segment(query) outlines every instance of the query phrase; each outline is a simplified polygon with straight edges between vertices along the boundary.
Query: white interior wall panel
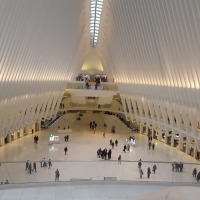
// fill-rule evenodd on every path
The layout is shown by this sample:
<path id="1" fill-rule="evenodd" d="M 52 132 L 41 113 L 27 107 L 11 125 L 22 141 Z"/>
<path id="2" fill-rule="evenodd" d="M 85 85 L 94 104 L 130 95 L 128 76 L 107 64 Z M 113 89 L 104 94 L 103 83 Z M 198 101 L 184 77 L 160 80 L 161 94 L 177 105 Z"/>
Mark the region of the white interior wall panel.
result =
<path id="1" fill-rule="evenodd" d="M 197 135 L 197 125 L 200 120 L 200 93 L 199 89 L 200 81 L 200 0 L 158 0 L 107 0 L 102 13 L 100 43 L 103 44 L 105 50 L 101 51 L 103 59 L 104 66 L 108 68 L 111 72 L 122 96 L 127 101 L 136 102 L 139 106 L 139 113 L 136 114 L 136 118 L 140 117 L 140 121 L 151 122 L 148 124 L 156 124 L 160 127 L 184 134 L 190 135 L 198 144 L 199 137 Z M 135 114 L 137 107 L 133 102 Z M 173 121 L 176 117 L 176 123 Z"/>
<path id="2" fill-rule="evenodd" d="M 84 17 L 85 13 L 84 10 L 85 4 L 85 0 L 75 0 L 71 1 L 65 0 L 28 0 L 16 0 L 12 1 L 6 0 L 1 0 L 0 3 L 0 92 L 0 134 L 5 135 L 15 129 L 25 126 L 43 118 L 49 118 L 56 113 L 62 97 L 65 88 L 68 81 L 72 80 L 76 76 L 76 72 L 80 67 L 81 53 L 79 45 L 85 25 Z"/>

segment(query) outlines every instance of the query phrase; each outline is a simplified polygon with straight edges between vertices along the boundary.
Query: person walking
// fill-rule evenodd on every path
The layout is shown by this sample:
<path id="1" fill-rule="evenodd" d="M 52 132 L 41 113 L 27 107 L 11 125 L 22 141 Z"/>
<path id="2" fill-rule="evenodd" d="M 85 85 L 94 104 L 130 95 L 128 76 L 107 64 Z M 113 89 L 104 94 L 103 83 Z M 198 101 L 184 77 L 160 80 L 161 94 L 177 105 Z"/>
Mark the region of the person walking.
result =
<path id="1" fill-rule="evenodd" d="M 55 171 L 55 181 L 59 181 L 60 173 L 58 169 Z"/>
<path id="2" fill-rule="evenodd" d="M 119 155 L 118 158 L 118 164 L 122 165 L 121 164 L 121 155 Z"/>
<path id="3" fill-rule="evenodd" d="M 64 149 L 65 154 L 65 156 L 68 150 L 67 145 Z"/>
<path id="4" fill-rule="evenodd" d="M 27 159 L 26 164 L 25 170 L 27 171 L 29 167 L 29 159 L 28 161 Z"/>
<path id="5" fill-rule="evenodd" d="M 103 136 L 105 139 L 105 132 L 104 130 Z"/>
<path id="6" fill-rule="evenodd" d="M 112 149 L 114 149 L 114 142 L 112 142 L 111 147 L 112 145 Z"/>
<path id="7" fill-rule="evenodd" d="M 36 169 L 36 162 L 34 162 L 33 165 L 33 170 L 32 171 L 36 170 L 34 171 L 37 172 Z"/>
<path id="8" fill-rule="evenodd" d="M 192 174 L 195 179 L 197 175 L 197 169 L 195 168 L 194 167 L 193 172 Z"/>
<path id="9" fill-rule="evenodd" d="M 152 149 L 154 150 L 155 146 L 154 142 L 152 145 Z"/>
<path id="10" fill-rule="evenodd" d="M 32 164 L 30 162 L 29 165 L 28 169 L 30 170 L 27 172 L 31 174 L 32 170 Z"/>
<path id="11" fill-rule="evenodd" d="M 147 178 L 150 178 L 151 171 L 150 167 L 148 167 L 147 172 Z"/>
<path id="12" fill-rule="evenodd" d="M 66 137 L 67 143 L 69 139 L 69 135 L 67 135 Z"/>
<path id="13" fill-rule="evenodd" d="M 49 167 L 47 168 L 50 169 L 52 165 L 51 159 L 49 159 L 48 164 Z"/>
<path id="14" fill-rule="evenodd" d="M 126 145 L 124 145 L 123 152 L 127 153 L 126 152 Z"/>
<path id="15" fill-rule="evenodd" d="M 155 175 L 155 172 L 157 168 L 157 167 L 158 166 L 154 165 L 152 170 L 154 173 Z"/>
<path id="16" fill-rule="evenodd" d="M 198 183 L 200 179 L 200 170 L 197 175 L 197 178 L 196 179 Z"/>
<path id="17" fill-rule="evenodd" d="M 139 169 L 140 179 L 142 179 L 143 174 L 144 174 L 142 169 L 141 168 Z"/>
<path id="18" fill-rule="evenodd" d="M 150 150 L 151 148 L 151 140 L 148 145 L 149 147 Z"/>
<path id="19" fill-rule="evenodd" d="M 138 162 L 138 168 L 141 169 L 142 163 L 141 158 Z"/>
<path id="20" fill-rule="evenodd" d="M 47 163 L 44 157 L 43 162 L 43 167 L 47 167 Z"/>

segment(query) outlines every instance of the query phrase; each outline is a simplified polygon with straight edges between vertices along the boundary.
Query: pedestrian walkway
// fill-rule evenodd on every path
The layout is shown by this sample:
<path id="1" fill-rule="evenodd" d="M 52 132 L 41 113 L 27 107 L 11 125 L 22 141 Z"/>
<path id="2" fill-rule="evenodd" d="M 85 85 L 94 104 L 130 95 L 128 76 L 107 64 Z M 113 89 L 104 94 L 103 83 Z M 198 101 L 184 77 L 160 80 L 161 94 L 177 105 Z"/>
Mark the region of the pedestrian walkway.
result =
<path id="1" fill-rule="evenodd" d="M 100 114 L 98 122 L 96 133 L 90 130 L 89 126 L 81 125 L 77 120 L 70 128 L 72 129 L 72 133 L 70 133 L 69 142 L 64 142 L 64 135 L 60 133 L 61 144 L 48 145 L 49 135 L 53 134 L 57 135 L 57 126 L 56 124 L 48 130 L 44 130 L 36 134 L 39 136 L 39 141 L 37 145 L 33 142 L 35 134 L 26 136 L 21 138 L 1 147 L 0 150 L 0 156 L 2 163 L 0 170 L 0 181 L 3 182 L 8 179 L 10 183 L 39 182 L 50 182 L 55 180 L 55 170 L 59 168 L 60 176 L 59 181 L 69 181 L 74 179 L 83 180 L 104 180 L 105 177 L 110 177 L 119 180 L 141 181 L 182 182 L 196 183 L 196 180 L 192 176 L 192 171 L 194 167 L 197 167 L 198 172 L 200 170 L 199 161 L 159 141 L 155 141 L 155 150 L 149 150 L 146 136 L 131 131 L 127 132 L 127 129 L 121 133 L 117 131 L 115 133 L 111 133 L 107 130 L 105 138 L 103 136 L 104 125 L 104 120 Z M 110 142 L 109 144 L 110 139 L 119 141 L 118 146 L 113 148 L 111 160 L 102 160 L 101 158 L 97 158 L 97 150 L 100 148 L 105 149 L 103 148 L 111 149 Z M 123 152 L 124 140 L 131 135 L 134 135 L 136 139 L 136 147 L 130 147 L 130 151 L 126 153 Z M 25 163 L 27 159 L 31 162 L 37 161 L 37 171 L 29 175 L 25 170 Z M 184 163 L 184 168 L 182 173 L 171 172 L 171 162 L 175 161 Z M 53 163 L 51 169 L 45 168 L 41 168 L 39 161 L 44 158 L 48 161 L 49 157 Z M 156 173 L 151 175 L 149 179 L 147 177 L 147 168 L 150 167 L 151 169 L 156 162 L 157 168 Z M 144 174 L 142 180 L 140 178 L 137 163 L 139 159 L 142 159 L 142 167 Z M 120 166 L 118 163 L 118 155 L 122 155 L 122 162 Z M 68 149 L 66 156 L 64 150 L 65 145 Z M 69 125 L 61 119 L 61 122 Z M 61 124 L 62 128 L 65 124 Z"/>

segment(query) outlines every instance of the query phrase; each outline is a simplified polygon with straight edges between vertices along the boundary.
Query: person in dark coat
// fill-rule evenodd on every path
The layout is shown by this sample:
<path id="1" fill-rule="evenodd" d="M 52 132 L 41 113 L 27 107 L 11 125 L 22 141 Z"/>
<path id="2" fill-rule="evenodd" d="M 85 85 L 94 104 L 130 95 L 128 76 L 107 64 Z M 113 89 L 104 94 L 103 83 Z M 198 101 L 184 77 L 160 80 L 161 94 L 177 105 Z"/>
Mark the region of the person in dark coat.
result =
<path id="1" fill-rule="evenodd" d="M 108 152 L 108 159 L 111 159 L 111 155 L 112 153 L 111 148 Z"/>
<path id="2" fill-rule="evenodd" d="M 147 177 L 150 178 L 151 171 L 150 167 L 148 167 L 147 172 Z"/>
<path id="3" fill-rule="evenodd" d="M 141 158 L 138 162 L 138 168 L 141 169 L 142 163 Z"/>
<path id="4" fill-rule="evenodd" d="M 36 169 L 36 162 L 34 162 L 33 165 L 33 170 L 32 171 L 36 170 L 34 171 L 37 172 Z"/>
<path id="5" fill-rule="evenodd" d="M 118 164 L 121 164 L 121 155 L 119 155 L 118 160 Z"/>
<path id="6" fill-rule="evenodd" d="M 198 183 L 200 179 L 200 172 L 198 172 L 196 180 L 197 180 Z"/>
<path id="7" fill-rule="evenodd" d="M 194 167 L 193 172 L 192 174 L 195 179 L 197 175 L 197 169 L 195 168 Z"/>
<path id="8" fill-rule="evenodd" d="M 151 149 L 151 142 L 149 142 L 148 147 L 149 145 L 149 149 Z"/>
<path id="9" fill-rule="evenodd" d="M 92 128 L 93 122 L 91 121 L 89 125 L 90 127 L 91 130 Z"/>
<path id="10" fill-rule="evenodd" d="M 118 140 L 116 138 L 115 142 L 116 148 L 118 144 Z"/>
<path id="11" fill-rule="evenodd" d="M 26 166 L 25 170 L 27 171 L 29 167 L 29 160 L 26 161 Z"/>
<path id="12" fill-rule="evenodd" d="M 154 142 L 152 145 L 152 149 L 154 150 L 155 146 Z"/>
<path id="13" fill-rule="evenodd" d="M 111 146 L 112 144 L 112 149 L 114 149 L 114 142 L 112 142 L 112 143 Z"/>
<path id="14" fill-rule="evenodd" d="M 154 173 L 155 175 L 155 172 L 157 168 L 157 167 L 158 166 L 154 165 L 152 170 Z"/>
<path id="15" fill-rule="evenodd" d="M 67 145 L 64 149 L 65 154 L 65 156 L 68 150 Z"/>
<path id="16" fill-rule="evenodd" d="M 58 168 L 55 172 L 55 181 L 59 181 L 59 178 L 60 174 Z"/>
<path id="17" fill-rule="evenodd" d="M 107 154 L 107 149 L 105 147 L 104 152 L 104 157 L 105 161 L 107 158 L 108 152 Z"/>
<path id="18" fill-rule="evenodd" d="M 29 169 L 28 173 L 30 173 L 31 175 L 32 169 L 32 165 L 33 164 L 29 163 Z"/>
<path id="19" fill-rule="evenodd" d="M 123 151 L 126 153 L 126 145 L 124 145 Z"/>
<path id="20" fill-rule="evenodd" d="M 183 163 L 181 162 L 180 161 L 179 166 L 180 172 L 183 172 Z"/>

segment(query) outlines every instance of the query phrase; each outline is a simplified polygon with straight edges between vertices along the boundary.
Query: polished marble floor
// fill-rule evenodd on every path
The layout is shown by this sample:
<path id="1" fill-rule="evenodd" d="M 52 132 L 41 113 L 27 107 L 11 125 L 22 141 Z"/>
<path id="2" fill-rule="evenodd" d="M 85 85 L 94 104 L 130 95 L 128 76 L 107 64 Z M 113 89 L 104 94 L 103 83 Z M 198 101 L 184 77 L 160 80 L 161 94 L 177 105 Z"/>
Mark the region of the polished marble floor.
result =
<path id="1" fill-rule="evenodd" d="M 75 113 L 69 115 L 65 115 L 49 129 L 38 132 L 39 140 L 38 144 L 33 143 L 33 138 L 35 134 L 26 136 L 5 145 L 0 148 L 0 159 L 2 163 L 0 169 L 0 181 L 3 182 L 8 179 L 10 183 L 27 183 L 50 182 L 54 182 L 55 170 L 59 168 L 60 174 L 60 182 L 67 181 L 83 180 L 87 181 L 103 181 L 105 177 L 112 177 L 109 179 L 134 181 L 139 182 L 143 181 L 148 182 L 185 182 L 198 184 L 191 174 L 194 167 L 200 170 L 200 162 L 186 154 L 168 146 L 161 142 L 155 140 L 155 150 L 149 150 L 147 138 L 143 135 L 132 132 L 119 120 L 113 116 L 105 116 L 101 114 L 84 114 L 79 122 Z M 64 142 L 64 134 L 58 134 L 62 143 L 58 144 L 48 145 L 48 140 L 51 133 L 57 135 L 59 125 L 61 129 L 64 127 L 70 126 L 72 133 L 70 133 L 69 142 Z M 112 150 L 112 160 L 103 160 L 97 157 L 96 152 L 98 148 L 112 148 L 109 144 L 110 139 L 119 141 L 119 145 Z M 136 139 L 136 147 L 131 147 L 130 152 L 124 153 L 123 148 L 125 139 L 130 135 L 134 135 Z M 29 174 L 25 171 L 25 160 L 37 161 L 37 172 Z M 170 162 L 175 161 L 191 164 L 184 164 L 184 172 L 180 173 L 172 172 Z M 41 168 L 39 161 L 44 158 L 52 160 L 53 165 L 51 169 L 45 167 Z M 155 175 L 152 172 L 150 179 L 147 178 L 146 171 L 148 167 L 152 167 L 155 163 L 158 168 Z M 144 172 L 144 177 L 140 179 L 137 165 L 138 159 L 142 159 L 142 168 Z M 89 129 L 89 122 L 94 120 L 97 122 L 97 128 L 95 133 Z M 104 129 L 103 124 L 107 122 L 106 135 L 105 139 L 103 136 Z M 122 157 L 122 165 L 118 164 L 117 159 L 120 154 Z M 116 128 L 116 133 L 111 133 L 110 129 L 114 124 Z M 64 154 L 64 146 L 68 147 L 67 155 Z M 75 196 L 68 198 L 77 198 Z M 36 199 L 40 199 L 37 195 Z M 108 199 L 106 195 L 104 199 Z M 38 189 L 32 189 L 35 191 Z"/>

